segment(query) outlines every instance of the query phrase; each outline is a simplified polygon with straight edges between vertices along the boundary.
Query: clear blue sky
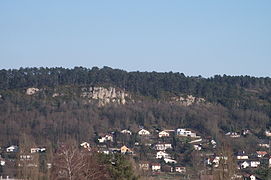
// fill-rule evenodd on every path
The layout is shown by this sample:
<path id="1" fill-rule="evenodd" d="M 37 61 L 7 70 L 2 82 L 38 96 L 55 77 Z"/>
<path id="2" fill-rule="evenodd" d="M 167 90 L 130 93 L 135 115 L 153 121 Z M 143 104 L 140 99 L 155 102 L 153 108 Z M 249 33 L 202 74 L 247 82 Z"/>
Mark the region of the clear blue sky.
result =
<path id="1" fill-rule="evenodd" d="M 262 76 L 271 76 L 271 0 L 265 0 L 139 0 L 133 1 L 125 0 L 121 1 L 117 0 L 48 0 L 44 1 L 30 0 L 0 0 L 0 69 L 41 66 L 53 67 L 57 66 L 68 67 L 80 66 L 91 67 L 96 66 L 100 67 L 107 66 L 132 71 L 165 71 L 182 72 L 188 75 L 201 75 L 207 77 L 217 74 Z"/>

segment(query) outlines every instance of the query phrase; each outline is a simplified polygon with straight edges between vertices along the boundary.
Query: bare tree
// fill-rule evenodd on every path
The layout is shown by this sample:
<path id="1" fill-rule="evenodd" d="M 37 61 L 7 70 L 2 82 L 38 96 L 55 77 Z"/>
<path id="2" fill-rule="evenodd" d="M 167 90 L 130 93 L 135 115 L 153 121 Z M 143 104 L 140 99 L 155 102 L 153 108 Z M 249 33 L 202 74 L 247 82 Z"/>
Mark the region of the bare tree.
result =
<path id="1" fill-rule="evenodd" d="M 72 144 L 63 144 L 58 148 L 56 153 L 54 157 L 52 169 L 52 178 L 56 180 L 60 179 L 67 180 L 75 180 L 79 178 L 80 172 L 84 168 L 84 164 L 83 162 L 84 158 L 83 156 L 75 145 L 71 143 Z"/>
<path id="2" fill-rule="evenodd" d="M 76 145 L 72 143 L 62 144 L 58 149 L 54 157 L 53 162 L 51 177 L 51 179 L 56 180 L 79 180 L 77 179 L 84 180 L 103 180 L 110 179 L 110 175 L 109 174 L 106 166 L 99 162 L 97 155 L 96 155 L 91 152 L 84 149 L 83 150 L 79 150 Z"/>

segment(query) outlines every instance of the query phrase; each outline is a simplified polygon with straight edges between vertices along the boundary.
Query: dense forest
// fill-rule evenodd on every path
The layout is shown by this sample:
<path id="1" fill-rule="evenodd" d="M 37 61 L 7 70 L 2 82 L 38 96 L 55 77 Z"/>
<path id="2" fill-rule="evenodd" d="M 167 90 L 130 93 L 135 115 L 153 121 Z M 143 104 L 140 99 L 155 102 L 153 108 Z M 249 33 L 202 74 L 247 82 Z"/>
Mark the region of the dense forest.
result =
<path id="1" fill-rule="evenodd" d="M 1 128 L 0 137 L 2 146 L 19 142 L 21 134 L 26 134 L 32 137 L 37 144 L 48 141 L 54 144 L 60 140 L 72 137 L 78 140 L 94 139 L 98 132 L 105 132 L 127 128 L 136 130 L 139 126 L 151 127 L 159 129 L 166 128 L 188 127 L 195 129 L 201 133 L 219 138 L 219 134 L 229 131 L 240 131 L 246 128 L 253 129 L 260 137 L 264 130 L 269 127 L 271 114 L 271 77 L 259 78 L 247 76 L 238 76 L 216 75 L 210 78 L 196 77 L 189 77 L 181 73 L 168 72 L 164 73 L 152 72 L 132 72 L 106 67 L 100 69 L 96 67 L 90 68 L 76 67 L 72 69 L 60 68 L 24 68 L 9 70 L 0 69 L 0 124 Z M 130 100 L 125 105 L 121 104 L 111 103 L 104 106 L 99 106 L 93 101 L 87 103 L 80 95 L 82 87 L 113 87 L 121 89 L 130 94 Z M 190 95 L 205 99 L 205 103 L 195 104 L 188 106 L 184 106 L 177 103 L 172 103 L 171 98 Z M 29 96 L 25 94 L 26 89 L 31 87 L 42 89 L 39 93 Z M 63 93 L 63 96 L 51 97 L 53 92 Z"/>

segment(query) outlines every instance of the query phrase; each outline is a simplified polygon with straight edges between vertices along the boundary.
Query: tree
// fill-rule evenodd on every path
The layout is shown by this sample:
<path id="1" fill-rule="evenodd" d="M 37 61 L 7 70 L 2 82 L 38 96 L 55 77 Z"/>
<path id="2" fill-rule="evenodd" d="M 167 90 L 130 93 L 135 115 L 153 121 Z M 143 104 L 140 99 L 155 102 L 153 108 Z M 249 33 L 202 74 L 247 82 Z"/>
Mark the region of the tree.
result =
<path id="1" fill-rule="evenodd" d="M 51 179 L 56 180 L 79 180 L 77 179 L 84 180 L 105 180 L 110 179 L 110 173 L 109 175 L 107 165 L 100 163 L 100 161 L 98 157 L 95 152 L 91 152 L 85 149 L 79 150 L 76 145 L 70 142 L 70 143 L 63 144 L 59 146 L 56 153 L 53 161 L 53 165 L 51 175 Z"/>

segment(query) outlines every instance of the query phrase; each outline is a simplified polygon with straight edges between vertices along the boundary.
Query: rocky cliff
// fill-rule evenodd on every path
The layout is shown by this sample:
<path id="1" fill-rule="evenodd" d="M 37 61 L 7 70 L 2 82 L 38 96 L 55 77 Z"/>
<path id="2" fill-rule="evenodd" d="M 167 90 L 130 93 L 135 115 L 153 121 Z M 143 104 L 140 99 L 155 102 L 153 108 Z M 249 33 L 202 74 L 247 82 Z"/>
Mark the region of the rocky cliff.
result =
<path id="1" fill-rule="evenodd" d="M 185 96 L 173 97 L 170 99 L 174 102 L 177 102 L 184 106 L 189 106 L 193 104 L 197 104 L 206 102 L 207 101 L 203 98 L 195 97 L 191 95 L 189 95 Z"/>
<path id="2" fill-rule="evenodd" d="M 85 87 L 80 90 L 82 90 L 81 97 L 89 99 L 90 101 L 93 100 L 98 100 L 98 104 L 101 106 L 103 106 L 109 103 L 113 103 L 124 104 L 126 103 L 126 98 L 128 98 L 128 92 L 127 94 L 124 90 L 120 90 L 112 87 L 107 88 L 103 87 L 93 87 L 87 88 Z"/>

